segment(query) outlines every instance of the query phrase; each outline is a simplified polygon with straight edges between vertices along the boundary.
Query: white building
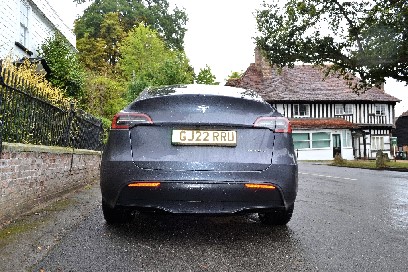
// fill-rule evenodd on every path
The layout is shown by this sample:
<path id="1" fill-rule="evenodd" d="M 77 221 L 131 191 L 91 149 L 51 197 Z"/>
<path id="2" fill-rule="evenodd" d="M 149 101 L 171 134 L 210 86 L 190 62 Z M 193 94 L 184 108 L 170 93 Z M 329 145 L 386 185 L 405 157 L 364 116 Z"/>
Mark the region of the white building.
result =
<path id="1" fill-rule="evenodd" d="M 47 0 L 2 0 L 0 3 L 0 59 L 4 58 L 8 55 L 15 57 L 21 58 L 25 57 L 30 58 L 37 56 L 37 50 L 47 37 L 52 36 L 57 29 L 69 42 L 75 49 L 76 39 L 74 33 L 63 22 L 58 15 L 50 5 Z"/>
<path id="2" fill-rule="evenodd" d="M 260 54 L 256 52 L 255 62 L 250 65 L 241 78 L 227 81 L 227 85 L 251 89 L 257 92 L 269 103 L 291 121 L 293 132 L 294 147 L 299 160 L 324 160 L 333 159 L 338 152 L 344 159 L 365 158 L 375 158 L 377 151 L 381 150 L 390 156 L 391 150 L 390 139 L 395 117 L 395 106 L 400 100 L 386 93 L 381 88 L 372 88 L 361 94 L 357 94 L 352 90 L 344 79 L 334 76 L 324 77 L 324 71 L 311 65 L 298 65 L 291 69 L 285 68 L 279 73 L 263 60 Z"/>

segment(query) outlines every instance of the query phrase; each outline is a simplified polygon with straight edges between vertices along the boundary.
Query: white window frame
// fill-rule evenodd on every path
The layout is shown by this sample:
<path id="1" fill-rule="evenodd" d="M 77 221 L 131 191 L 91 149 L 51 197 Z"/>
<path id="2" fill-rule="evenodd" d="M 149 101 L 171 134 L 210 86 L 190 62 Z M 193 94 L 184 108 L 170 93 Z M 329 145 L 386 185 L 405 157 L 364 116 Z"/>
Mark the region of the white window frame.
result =
<path id="1" fill-rule="evenodd" d="M 310 105 L 308 104 L 294 104 L 294 117 L 310 117 Z M 301 106 L 305 106 L 305 110 L 303 114 L 303 110 L 302 113 L 300 108 Z"/>
<path id="2" fill-rule="evenodd" d="M 335 104 L 335 115 L 350 115 L 354 113 L 354 109 L 353 104 Z"/>
<path id="3" fill-rule="evenodd" d="M 375 115 L 378 116 L 382 116 L 386 115 L 386 105 L 384 104 L 376 104 L 375 107 Z"/>
<path id="4" fill-rule="evenodd" d="M 336 104 L 335 107 L 335 115 L 343 115 L 344 113 L 344 108 L 342 104 Z"/>
<path id="5" fill-rule="evenodd" d="M 332 134 L 329 132 L 311 132 L 311 148 L 314 149 L 326 149 L 331 147 L 331 141 Z M 316 140 L 314 136 L 314 134 L 326 134 L 327 138 Z M 317 145 L 322 142 L 323 142 L 329 145 L 326 146 L 320 147 L 315 147 L 315 145 Z"/>
<path id="6" fill-rule="evenodd" d="M 345 147 L 352 147 L 352 138 L 351 131 L 349 130 L 344 130 L 342 133 L 342 138 L 343 136 L 342 142 L 342 146 Z"/>
<path id="7" fill-rule="evenodd" d="M 385 137 L 383 136 L 372 136 L 371 139 L 371 150 L 384 150 L 384 143 Z"/>
<path id="8" fill-rule="evenodd" d="M 295 140 L 294 138 L 294 144 L 297 142 L 306 142 L 308 143 L 308 147 L 306 148 L 296 148 L 295 146 L 295 149 L 302 150 L 309 150 L 326 149 L 330 149 L 332 140 L 331 137 L 332 133 L 325 131 L 315 131 L 311 132 L 306 132 L 296 133 L 292 133 L 292 137 L 295 134 L 308 134 L 308 139 L 306 140 Z M 312 147 L 315 145 L 313 144 L 319 141 L 315 140 L 314 141 L 313 134 L 317 134 L 318 133 L 324 133 L 328 134 L 328 138 L 323 140 L 324 142 L 328 142 L 329 143 L 327 147 Z"/>
<path id="9" fill-rule="evenodd" d="M 344 111 L 345 114 L 354 114 L 354 105 L 352 104 L 345 104 Z"/>
<path id="10" fill-rule="evenodd" d="M 29 25 L 30 7 L 29 5 L 26 1 L 22 0 L 20 2 L 20 7 L 19 34 L 19 43 L 24 46 L 24 47 L 29 48 Z"/>
<path id="11" fill-rule="evenodd" d="M 295 149 L 305 150 L 307 149 L 311 149 L 311 140 L 310 136 L 311 137 L 309 132 L 303 132 L 299 133 L 292 133 L 292 135 L 297 134 L 306 134 L 308 135 L 308 139 L 306 140 L 297 140 L 293 139 L 295 145 L 296 142 L 308 143 L 308 147 L 304 148 L 296 148 L 295 146 Z"/>

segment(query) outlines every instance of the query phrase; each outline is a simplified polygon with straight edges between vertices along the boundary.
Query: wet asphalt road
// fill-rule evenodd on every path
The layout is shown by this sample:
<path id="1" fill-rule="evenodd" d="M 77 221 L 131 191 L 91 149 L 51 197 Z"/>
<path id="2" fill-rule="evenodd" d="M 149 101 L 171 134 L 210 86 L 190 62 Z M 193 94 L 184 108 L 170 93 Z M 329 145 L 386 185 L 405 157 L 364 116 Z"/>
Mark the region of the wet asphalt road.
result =
<path id="1" fill-rule="evenodd" d="M 86 216 L 81 216 L 47 251 L 36 264 L 28 269 L 34 271 L 248 271 L 408 271 L 408 173 L 341 168 L 305 163 L 299 163 L 299 191 L 292 220 L 286 227 L 268 227 L 260 224 L 256 215 L 236 217 L 156 216 L 138 215 L 131 224 L 113 227 L 106 225 L 102 216 L 99 199 L 89 201 L 91 209 Z M 93 190 L 95 197 L 99 197 L 97 185 Z"/>

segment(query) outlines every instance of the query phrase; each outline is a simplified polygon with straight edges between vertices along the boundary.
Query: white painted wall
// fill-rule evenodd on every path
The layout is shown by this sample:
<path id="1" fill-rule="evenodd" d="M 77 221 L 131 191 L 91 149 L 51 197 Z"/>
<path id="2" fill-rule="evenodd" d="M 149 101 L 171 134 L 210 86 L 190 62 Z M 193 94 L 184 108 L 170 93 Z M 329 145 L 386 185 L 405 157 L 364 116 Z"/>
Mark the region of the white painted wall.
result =
<path id="1" fill-rule="evenodd" d="M 299 149 L 295 151 L 298 160 L 333 160 L 333 143 L 331 139 L 330 146 L 326 148 L 312 149 L 313 148 L 307 149 Z M 342 158 L 349 160 L 354 160 L 353 150 L 352 146 L 348 147 L 344 147 L 345 141 L 343 137 L 343 131 L 349 131 L 341 129 L 331 130 L 325 129 L 327 130 L 319 130 L 294 130 L 293 133 L 299 132 L 306 133 L 320 132 L 324 131 L 325 132 L 330 132 L 332 136 L 332 134 L 340 134 L 342 146 L 341 153 Z M 332 139 L 332 137 L 329 138 Z"/>
<path id="2" fill-rule="evenodd" d="M 27 47 L 33 53 L 32 57 L 37 56 L 37 50 L 47 37 L 50 37 L 54 32 L 57 29 L 64 35 L 71 44 L 74 49 L 75 47 L 76 39 L 73 33 L 62 21 L 46 0 L 26 0 L 30 7 L 29 12 L 28 30 L 29 32 L 29 41 Z M 0 59 L 4 58 L 8 55 L 19 58 L 26 57 L 30 57 L 22 50 L 15 45 L 15 41 L 19 41 L 20 31 L 20 0 L 9 0 L 0 2 Z"/>
<path id="3" fill-rule="evenodd" d="M 69 27 L 63 22 L 61 18 L 56 11 L 51 5 L 49 1 L 45 0 L 29 0 L 34 3 L 47 19 L 51 22 L 53 26 L 61 32 L 71 44 L 74 48 L 76 43 L 76 39 L 75 35 Z M 62 1 L 71 1 L 72 3 L 72 0 L 59 0 Z"/>
<path id="4" fill-rule="evenodd" d="M 19 0 L 10 0 L 8 1 L 0 1 L 0 59 L 4 58 L 8 54 L 12 53 L 15 48 L 14 42 L 18 40 L 19 30 Z"/>

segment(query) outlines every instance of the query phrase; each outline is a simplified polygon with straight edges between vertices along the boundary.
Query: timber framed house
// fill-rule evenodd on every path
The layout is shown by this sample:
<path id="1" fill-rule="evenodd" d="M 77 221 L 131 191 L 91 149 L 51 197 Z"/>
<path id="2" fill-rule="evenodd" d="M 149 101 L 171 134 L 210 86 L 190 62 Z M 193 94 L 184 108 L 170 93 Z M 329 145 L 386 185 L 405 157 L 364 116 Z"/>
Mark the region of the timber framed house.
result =
<path id="1" fill-rule="evenodd" d="M 383 88 L 372 88 L 363 93 L 358 94 L 353 91 L 342 77 L 332 76 L 325 77 L 323 69 L 310 65 L 296 65 L 293 69 L 285 68 L 279 73 L 274 69 L 261 57 L 256 49 L 255 56 L 255 63 L 252 63 L 239 79 L 228 80 L 226 85 L 245 88 L 256 91 L 269 103 L 290 120 L 292 125 L 295 150 L 299 160 L 324 160 L 333 159 L 336 154 L 340 154 L 344 159 L 365 158 L 375 158 L 377 150 L 382 150 L 390 155 L 391 147 L 390 143 L 391 131 L 394 126 L 395 106 L 400 100 L 384 92 Z"/>

